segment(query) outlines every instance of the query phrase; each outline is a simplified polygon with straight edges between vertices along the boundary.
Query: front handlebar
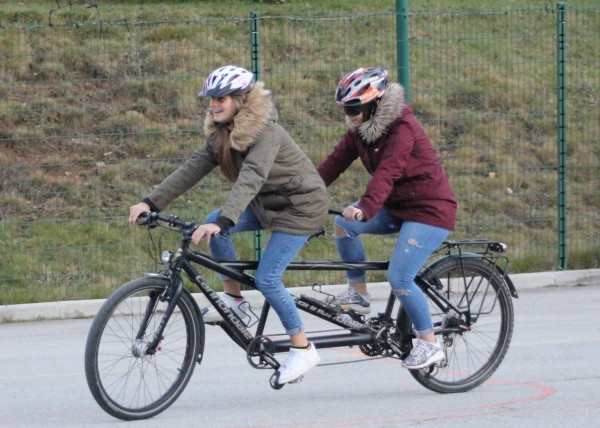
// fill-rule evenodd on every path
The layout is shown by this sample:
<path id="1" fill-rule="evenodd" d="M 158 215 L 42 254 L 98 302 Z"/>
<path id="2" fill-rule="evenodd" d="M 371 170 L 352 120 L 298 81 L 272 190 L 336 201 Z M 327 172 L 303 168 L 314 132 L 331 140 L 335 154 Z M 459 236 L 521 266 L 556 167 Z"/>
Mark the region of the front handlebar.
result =
<path id="1" fill-rule="evenodd" d="M 158 227 L 160 222 L 165 223 L 172 227 L 176 227 L 183 230 L 195 230 L 199 225 L 193 222 L 183 220 L 174 215 L 165 215 L 155 212 L 142 212 L 138 218 L 137 224 L 140 226 L 147 226 L 151 229 Z M 342 212 L 330 209 L 328 213 L 332 215 L 337 215 L 342 216 Z M 362 221 L 365 217 L 361 214 L 358 214 L 355 220 Z"/>
<path id="2" fill-rule="evenodd" d="M 174 215 L 162 215 L 156 212 L 142 212 L 138 218 L 137 224 L 141 226 L 147 226 L 151 229 L 155 228 L 159 226 L 159 222 L 163 222 L 167 224 L 172 227 L 176 227 L 182 230 L 195 230 L 198 226 L 196 223 L 188 221 L 183 220 Z"/>
<path id="3" fill-rule="evenodd" d="M 146 226 L 150 229 L 154 229 L 158 227 L 160 222 L 165 223 L 169 226 L 179 228 L 183 235 L 189 238 L 199 226 L 199 225 L 193 222 L 183 220 L 174 215 L 163 215 L 157 212 L 143 212 L 138 216 L 137 225 L 142 226 Z M 311 235 L 308 240 L 325 235 L 325 230 L 321 228 L 317 232 Z M 327 212 L 332 215 L 338 215 L 342 216 L 342 211 L 330 210 Z M 365 217 L 360 214 L 355 217 L 359 222 Z"/>

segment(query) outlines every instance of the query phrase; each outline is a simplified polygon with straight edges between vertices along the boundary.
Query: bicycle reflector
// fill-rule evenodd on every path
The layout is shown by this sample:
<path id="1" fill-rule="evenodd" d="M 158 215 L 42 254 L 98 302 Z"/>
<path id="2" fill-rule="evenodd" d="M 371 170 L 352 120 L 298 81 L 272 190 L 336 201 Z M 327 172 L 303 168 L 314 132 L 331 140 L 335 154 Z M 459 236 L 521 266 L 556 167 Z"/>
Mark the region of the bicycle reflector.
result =
<path id="1" fill-rule="evenodd" d="M 495 252 L 500 253 L 507 253 L 508 251 L 508 247 L 506 244 L 499 242 L 489 242 L 488 245 L 488 249 Z"/>

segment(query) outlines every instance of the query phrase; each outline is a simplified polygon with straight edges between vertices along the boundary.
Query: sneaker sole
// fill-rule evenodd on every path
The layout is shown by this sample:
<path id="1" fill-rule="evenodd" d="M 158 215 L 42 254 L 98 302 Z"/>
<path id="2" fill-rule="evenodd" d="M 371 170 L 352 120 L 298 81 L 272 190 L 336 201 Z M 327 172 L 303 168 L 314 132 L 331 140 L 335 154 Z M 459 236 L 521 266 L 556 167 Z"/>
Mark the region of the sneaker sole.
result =
<path id="1" fill-rule="evenodd" d="M 410 370 L 416 370 L 426 368 L 445 359 L 445 354 L 440 350 L 425 362 L 421 364 L 413 366 L 409 366 L 404 363 L 404 361 L 401 363 L 402 367 L 407 369 Z"/>
<path id="2" fill-rule="evenodd" d="M 203 308 L 201 311 L 202 316 L 205 323 L 215 323 L 222 322 L 223 318 L 217 312 L 213 314 L 218 316 L 217 317 L 213 317 L 211 320 L 211 318 L 206 316 L 209 310 L 208 308 Z"/>
<path id="3" fill-rule="evenodd" d="M 321 359 L 319 358 L 313 365 L 301 373 L 301 374 L 294 378 L 290 380 L 283 382 L 279 380 L 278 379 L 278 383 L 282 385 L 285 384 L 295 383 L 299 382 L 303 379 L 305 374 L 312 369 L 318 366 L 319 363 Z"/>
<path id="4" fill-rule="evenodd" d="M 201 312 L 205 323 L 210 323 L 210 324 L 223 322 L 224 320 L 218 312 L 212 312 L 212 316 L 206 316 L 209 310 L 208 308 L 202 308 Z M 239 315 L 233 312 L 242 323 L 247 327 L 250 321 L 250 315 L 246 314 L 243 318 Z"/>
<path id="5" fill-rule="evenodd" d="M 347 310 L 352 310 L 355 312 L 362 314 L 369 314 L 371 311 L 370 307 L 363 307 L 358 305 L 346 304 L 348 305 L 343 304 L 339 305 L 342 309 Z"/>

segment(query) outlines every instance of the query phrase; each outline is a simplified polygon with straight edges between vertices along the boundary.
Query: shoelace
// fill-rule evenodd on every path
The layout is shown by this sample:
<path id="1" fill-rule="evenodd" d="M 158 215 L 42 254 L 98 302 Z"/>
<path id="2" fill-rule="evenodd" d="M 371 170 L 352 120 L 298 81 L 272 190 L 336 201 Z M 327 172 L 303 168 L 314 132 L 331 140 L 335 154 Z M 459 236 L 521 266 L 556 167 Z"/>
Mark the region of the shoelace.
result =
<path id="1" fill-rule="evenodd" d="M 364 300 L 357 291 L 352 288 L 350 288 L 336 296 L 335 301 L 338 304 L 342 304 L 356 302 L 360 302 L 364 301 Z"/>
<path id="2" fill-rule="evenodd" d="M 352 288 L 349 290 L 348 291 L 348 300 L 351 301 L 362 301 L 364 300 L 357 291 Z"/>
<path id="3" fill-rule="evenodd" d="M 341 301 L 348 298 L 348 297 L 350 293 L 349 289 L 347 289 L 345 290 L 336 296 L 335 295 L 333 301 Z"/>
<path id="4" fill-rule="evenodd" d="M 426 356 L 429 352 L 428 346 L 434 347 L 433 346 L 428 344 L 430 343 L 424 342 L 418 344 L 417 347 L 412 350 L 417 352 L 414 353 L 414 355 L 412 351 L 410 355 L 416 358 L 417 357 L 421 357 Z"/>

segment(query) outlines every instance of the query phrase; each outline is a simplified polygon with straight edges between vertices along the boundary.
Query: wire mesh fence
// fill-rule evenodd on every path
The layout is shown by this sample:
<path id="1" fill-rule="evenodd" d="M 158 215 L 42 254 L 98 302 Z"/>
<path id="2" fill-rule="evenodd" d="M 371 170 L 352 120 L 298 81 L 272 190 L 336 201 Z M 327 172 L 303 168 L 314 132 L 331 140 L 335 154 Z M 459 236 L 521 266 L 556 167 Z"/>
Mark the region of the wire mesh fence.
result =
<path id="1" fill-rule="evenodd" d="M 273 92 L 281 123 L 316 165 L 327 155 L 345 129 L 342 113 L 332 100 L 336 84 L 345 73 L 361 66 L 381 65 L 389 69 L 392 82 L 398 80 L 397 13 L 290 17 L 264 16 L 168 21 L 61 21 L 57 15 L 51 25 L 0 26 L 0 215 L 0 304 L 106 297 L 118 285 L 154 268 L 147 255 L 147 239 L 142 230 L 125 224 L 128 210 L 202 144 L 205 102 L 195 97 L 209 71 L 230 62 L 254 70 Z M 476 11 L 420 10 L 415 6 L 410 15 L 410 96 L 412 106 L 433 141 L 459 201 L 458 225 L 450 238 L 483 237 L 508 242 L 513 271 L 527 272 L 565 268 L 591 268 L 599 265 L 600 81 L 600 10 L 569 8 L 566 12 L 566 64 L 562 81 L 558 74 L 558 10 L 547 7 Z M 169 206 L 167 212 L 198 222 L 223 202 L 229 185 L 215 172 Z M 340 209 L 359 198 L 369 177 L 358 163 L 329 188 L 333 208 Z M 566 94 L 566 234 L 560 234 L 558 95 L 560 81 Z M 343 272 L 297 272 L 284 278 L 289 286 L 345 282 Z M 339 260 L 333 241 L 329 236 L 310 243 L 298 257 L 313 260 Z M 395 237 L 363 239 L 370 259 L 381 260 L 388 258 Z M 240 258 L 255 257 L 254 235 L 241 234 L 235 238 Z M 558 251 L 562 244 L 568 250 L 562 262 Z M 373 274 L 369 281 L 385 280 L 384 274 Z M 217 285 L 216 276 L 206 273 L 207 279 Z"/>

